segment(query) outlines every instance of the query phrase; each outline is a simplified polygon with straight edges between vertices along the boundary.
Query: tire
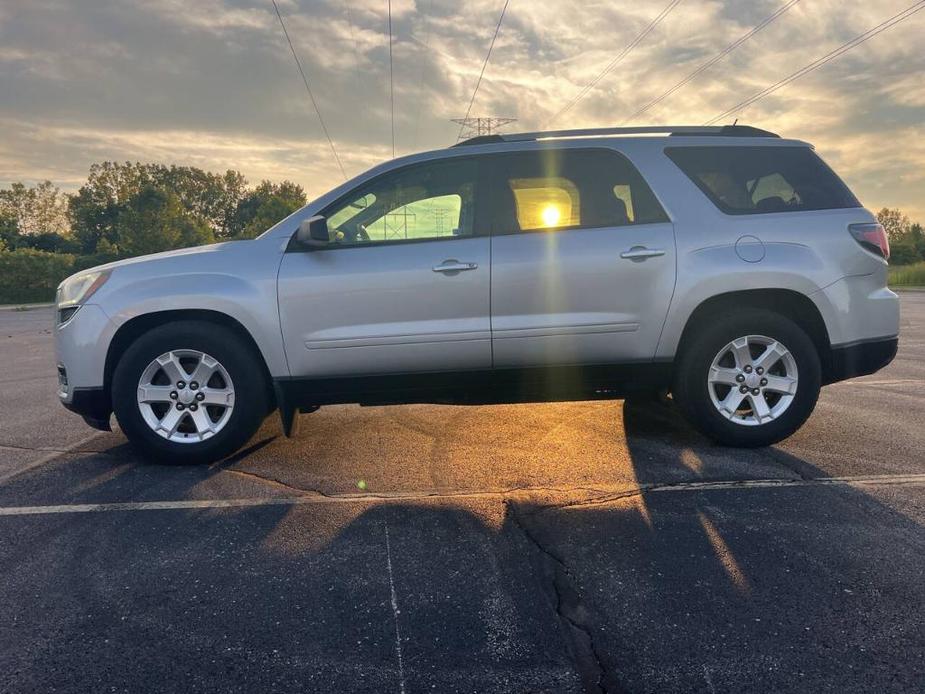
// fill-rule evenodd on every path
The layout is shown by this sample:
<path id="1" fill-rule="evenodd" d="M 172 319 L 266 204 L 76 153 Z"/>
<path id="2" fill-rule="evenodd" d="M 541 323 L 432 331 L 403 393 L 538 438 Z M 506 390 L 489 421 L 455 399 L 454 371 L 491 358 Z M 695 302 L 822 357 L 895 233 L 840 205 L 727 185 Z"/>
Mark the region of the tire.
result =
<path id="1" fill-rule="evenodd" d="M 147 460 L 164 464 L 185 465 L 209 463 L 226 457 L 235 452 L 253 436 L 268 412 L 268 388 L 259 355 L 231 330 L 216 324 L 192 321 L 176 321 L 150 330 L 129 346 L 117 364 L 112 380 L 112 400 L 119 425 L 137 451 Z M 210 380 L 201 384 L 191 379 L 198 374 Z"/>
<path id="2" fill-rule="evenodd" d="M 698 330 L 679 356 L 672 395 L 685 418 L 701 433 L 723 445 L 749 448 L 767 446 L 788 437 L 801 427 L 814 409 L 821 388 L 821 368 L 819 354 L 811 338 L 796 323 L 781 315 L 764 309 L 742 309 L 713 321 Z M 760 357 L 773 343 L 782 346 L 789 356 L 776 356 L 782 352 L 778 346 Z M 741 396 L 742 402 L 735 410 L 730 409 Z"/>

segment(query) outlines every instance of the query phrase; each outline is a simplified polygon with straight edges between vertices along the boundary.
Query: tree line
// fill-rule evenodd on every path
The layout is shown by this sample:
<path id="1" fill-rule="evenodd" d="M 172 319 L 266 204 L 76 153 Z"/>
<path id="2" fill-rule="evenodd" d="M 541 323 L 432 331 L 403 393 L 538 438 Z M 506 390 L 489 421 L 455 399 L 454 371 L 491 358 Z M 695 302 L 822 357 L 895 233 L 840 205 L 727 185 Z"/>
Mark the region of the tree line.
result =
<path id="1" fill-rule="evenodd" d="M 251 188 L 242 174 L 231 169 L 220 175 L 196 167 L 138 163 L 102 162 L 91 166 L 87 180 L 75 194 L 64 194 L 48 180 L 31 188 L 19 182 L 0 190 L 0 240 L 7 250 L 30 248 L 47 251 L 89 255 L 101 253 L 130 256 L 219 241 L 254 237 L 306 203 L 303 187 L 289 181 L 278 183 L 264 181 Z"/>
<path id="2" fill-rule="evenodd" d="M 58 282 L 73 271 L 117 259 L 221 241 L 253 238 L 307 202 L 303 188 L 289 180 L 277 184 L 266 180 L 252 187 L 241 173 L 231 169 L 220 175 L 194 167 L 124 162 L 104 162 L 91 165 L 87 180 L 74 194 L 66 194 L 48 180 L 31 187 L 18 182 L 0 190 L 0 303 L 50 299 Z"/>
<path id="3" fill-rule="evenodd" d="M 891 248 L 890 265 L 907 265 L 925 261 L 925 233 L 921 224 L 917 222 L 913 222 L 898 209 L 884 208 L 877 213 L 878 220 L 885 230 L 889 239 Z"/>

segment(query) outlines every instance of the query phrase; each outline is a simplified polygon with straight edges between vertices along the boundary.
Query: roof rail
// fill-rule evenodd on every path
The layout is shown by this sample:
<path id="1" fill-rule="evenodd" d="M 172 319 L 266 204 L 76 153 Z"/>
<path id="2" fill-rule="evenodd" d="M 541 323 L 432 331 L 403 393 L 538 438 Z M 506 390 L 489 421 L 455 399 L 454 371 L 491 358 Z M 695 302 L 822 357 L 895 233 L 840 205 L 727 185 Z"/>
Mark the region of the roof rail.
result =
<path id="1" fill-rule="evenodd" d="M 624 135 L 665 134 L 669 135 L 706 136 L 779 137 L 776 133 L 745 125 L 726 125 L 724 126 L 651 126 L 617 127 L 527 132 L 521 133 L 482 135 L 465 140 L 453 146 L 463 146 L 507 142 L 537 141 L 536 140 Z"/>

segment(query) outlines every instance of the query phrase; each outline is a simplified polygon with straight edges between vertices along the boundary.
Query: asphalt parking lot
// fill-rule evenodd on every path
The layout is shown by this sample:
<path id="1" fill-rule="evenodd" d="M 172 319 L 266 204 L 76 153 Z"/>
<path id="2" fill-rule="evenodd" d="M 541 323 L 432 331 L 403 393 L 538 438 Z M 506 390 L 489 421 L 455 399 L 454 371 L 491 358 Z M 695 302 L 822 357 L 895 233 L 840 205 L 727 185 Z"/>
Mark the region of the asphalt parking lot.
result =
<path id="1" fill-rule="evenodd" d="M 686 427 L 670 405 L 602 402 L 480 407 L 414 406 L 383 408 L 329 407 L 303 417 L 299 439 L 286 440 L 271 417 L 242 454 L 211 467 L 173 468 L 140 464 L 120 433 L 95 433 L 56 402 L 50 309 L 0 312 L 0 692 L 174 691 L 565 692 L 923 691 L 925 676 L 925 292 L 903 294 L 903 330 L 898 358 L 883 372 L 825 388 L 815 414 L 797 435 L 770 450 L 745 451 L 715 447 Z"/>

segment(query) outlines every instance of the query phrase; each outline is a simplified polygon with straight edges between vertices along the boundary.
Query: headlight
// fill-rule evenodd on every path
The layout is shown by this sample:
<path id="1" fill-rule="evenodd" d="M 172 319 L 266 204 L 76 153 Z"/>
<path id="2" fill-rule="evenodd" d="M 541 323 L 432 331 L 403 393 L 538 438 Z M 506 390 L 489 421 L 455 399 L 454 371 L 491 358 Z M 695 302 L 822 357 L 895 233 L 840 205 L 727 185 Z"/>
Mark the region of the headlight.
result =
<path id="1" fill-rule="evenodd" d="M 57 289 L 56 302 L 59 307 L 66 305 L 78 305 L 87 301 L 108 279 L 110 275 L 110 271 L 96 271 L 78 275 L 64 281 Z"/>

